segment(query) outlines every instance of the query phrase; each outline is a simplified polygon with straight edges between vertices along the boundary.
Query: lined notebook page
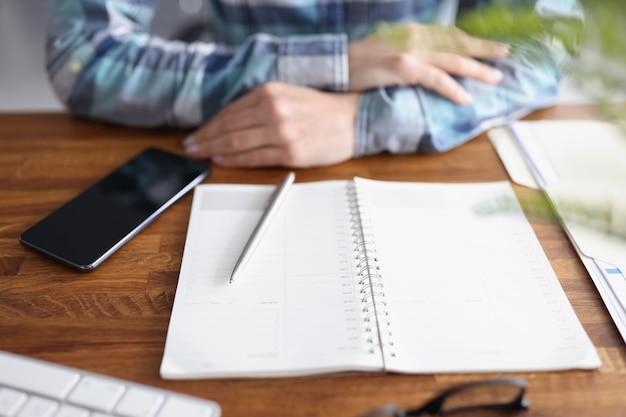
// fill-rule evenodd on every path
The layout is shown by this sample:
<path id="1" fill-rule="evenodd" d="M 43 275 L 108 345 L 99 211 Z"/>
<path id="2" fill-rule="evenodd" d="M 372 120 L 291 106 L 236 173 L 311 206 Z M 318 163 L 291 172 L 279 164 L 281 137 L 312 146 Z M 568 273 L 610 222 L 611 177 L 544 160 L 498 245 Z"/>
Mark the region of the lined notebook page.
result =
<path id="1" fill-rule="evenodd" d="M 184 256 L 161 369 L 163 378 L 240 377 L 293 375 L 348 370 L 372 370 L 381 368 L 381 357 L 368 353 L 367 337 L 357 300 L 359 289 L 352 274 L 354 266 L 350 259 L 350 228 L 344 180 L 294 185 L 239 279 L 230 285 L 229 278 L 236 260 L 262 212 L 263 207 L 273 188 L 266 186 L 200 184 L 195 190 Z"/>
<path id="2" fill-rule="evenodd" d="M 594 348 L 576 317 L 534 233 L 521 212 L 481 216 L 475 213 L 475 204 L 500 195 L 515 196 L 507 183 L 477 184 L 428 184 L 385 182 L 357 179 L 357 186 L 367 198 L 385 294 L 393 346 L 385 346 L 387 367 L 390 371 L 414 373 L 480 371 L 518 371 L 597 367 L 600 363 Z"/>

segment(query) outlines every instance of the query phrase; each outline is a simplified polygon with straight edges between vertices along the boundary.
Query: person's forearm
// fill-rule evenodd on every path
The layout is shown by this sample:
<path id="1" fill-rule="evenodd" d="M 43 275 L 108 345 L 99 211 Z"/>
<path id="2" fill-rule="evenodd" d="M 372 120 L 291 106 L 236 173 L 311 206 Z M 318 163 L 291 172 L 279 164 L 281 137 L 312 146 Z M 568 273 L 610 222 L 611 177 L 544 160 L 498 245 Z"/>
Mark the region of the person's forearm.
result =
<path id="1" fill-rule="evenodd" d="M 245 73 L 245 62 L 239 62 L 233 52 L 217 45 L 197 43 L 190 44 L 162 39 L 148 35 L 148 28 L 155 4 L 129 7 L 129 1 L 108 1 L 96 2 L 59 1 L 49 30 L 48 53 L 48 73 L 53 86 L 61 99 L 73 114 L 134 126 L 196 126 L 222 107 L 229 94 L 235 94 L 233 90 L 246 85 L 245 76 L 266 80 L 275 78 L 275 61 L 270 53 L 256 59 L 253 74 Z M 269 46 L 259 47 L 253 40 L 239 50 L 244 54 L 251 50 L 271 50 L 273 39 L 263 39 Z"/>

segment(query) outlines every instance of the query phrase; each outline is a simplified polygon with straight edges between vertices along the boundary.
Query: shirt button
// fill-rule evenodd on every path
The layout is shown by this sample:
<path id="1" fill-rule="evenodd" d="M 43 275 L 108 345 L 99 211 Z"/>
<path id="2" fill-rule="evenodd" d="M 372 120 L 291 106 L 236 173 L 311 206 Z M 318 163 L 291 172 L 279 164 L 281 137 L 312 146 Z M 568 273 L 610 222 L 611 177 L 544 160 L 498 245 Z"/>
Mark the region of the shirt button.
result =
<path id="1" fill-rule="evenodd" d="M 69 68 L 70 72 L 74 73 L 75 74 L 79 73 L 82 69 L 82 65 L 81 63 L 77 61 L 73 61 L 72 63 L 71 61 Z"/>

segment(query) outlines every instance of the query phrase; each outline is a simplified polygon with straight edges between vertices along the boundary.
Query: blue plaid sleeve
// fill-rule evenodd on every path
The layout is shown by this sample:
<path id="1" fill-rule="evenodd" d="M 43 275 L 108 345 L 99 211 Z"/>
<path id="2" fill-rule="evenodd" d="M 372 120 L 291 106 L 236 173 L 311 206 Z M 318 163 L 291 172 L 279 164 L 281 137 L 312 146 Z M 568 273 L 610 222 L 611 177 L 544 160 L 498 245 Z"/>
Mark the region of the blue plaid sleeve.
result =
<path id="1" fill-rule="evenodd" d="M 157 0 L 54 0 L 48 33 L 47 52 L 47 71 L 55 91 L 73 114 L 127 125 L 145 127 L 167 126 L 188 127 L 200 125 L 226 104 L 261 84 L 275 80 L 335 91 L 344 91 L 347 85 L 346 36 L 342 34 L 329 34 L 279 37 L 260 33 L 247 36 L 234 46 L 227 43 L 182 42 L 167 40 L 150 35 L 148 30 L 156 7 Z"/>

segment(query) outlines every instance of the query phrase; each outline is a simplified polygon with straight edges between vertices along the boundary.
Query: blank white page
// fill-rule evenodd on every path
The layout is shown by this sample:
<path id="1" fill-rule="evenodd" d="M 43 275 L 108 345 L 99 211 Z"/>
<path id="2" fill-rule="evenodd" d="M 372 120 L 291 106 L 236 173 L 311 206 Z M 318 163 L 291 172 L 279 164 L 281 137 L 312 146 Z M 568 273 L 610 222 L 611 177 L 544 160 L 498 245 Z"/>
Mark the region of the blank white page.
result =
<path id="1" fill-rule="evenodd" d="M 368 337 L 358 304 L 359 288 L 353 276 L 353 265 L 350 254 L 350 233 L 345 181 L 293 184 L 286 199 L 238 280 L 229 285 L 229 278 L 236 260 L 261 214 L 272 187 L 264 186 L 207 184 L 196 187 L 181 270 L 160 374 L 166 378 L 241 377 L 299 375 L 349 370 L 373 370 L 381 368 L 381 357 L 370 353 L 366 341 Z"/>
<path id="2" fill-rule="evenodd" d="M 576 317 L 533 231 L 520 210 L 492 215 L 478 215 L 475 210 L 476 204 L 503 195 L 515 197 L 508 183 L 466 184 L 430 184 L 387 182 L 356 179 L 358 187 L 367 198 L 385 296 L 391 335 L 385 348 L 387 369 L 391 371 L 414 373 L 448 372 L 523 371 L 598 367 L 600 363 L 594 348 Z"/>

